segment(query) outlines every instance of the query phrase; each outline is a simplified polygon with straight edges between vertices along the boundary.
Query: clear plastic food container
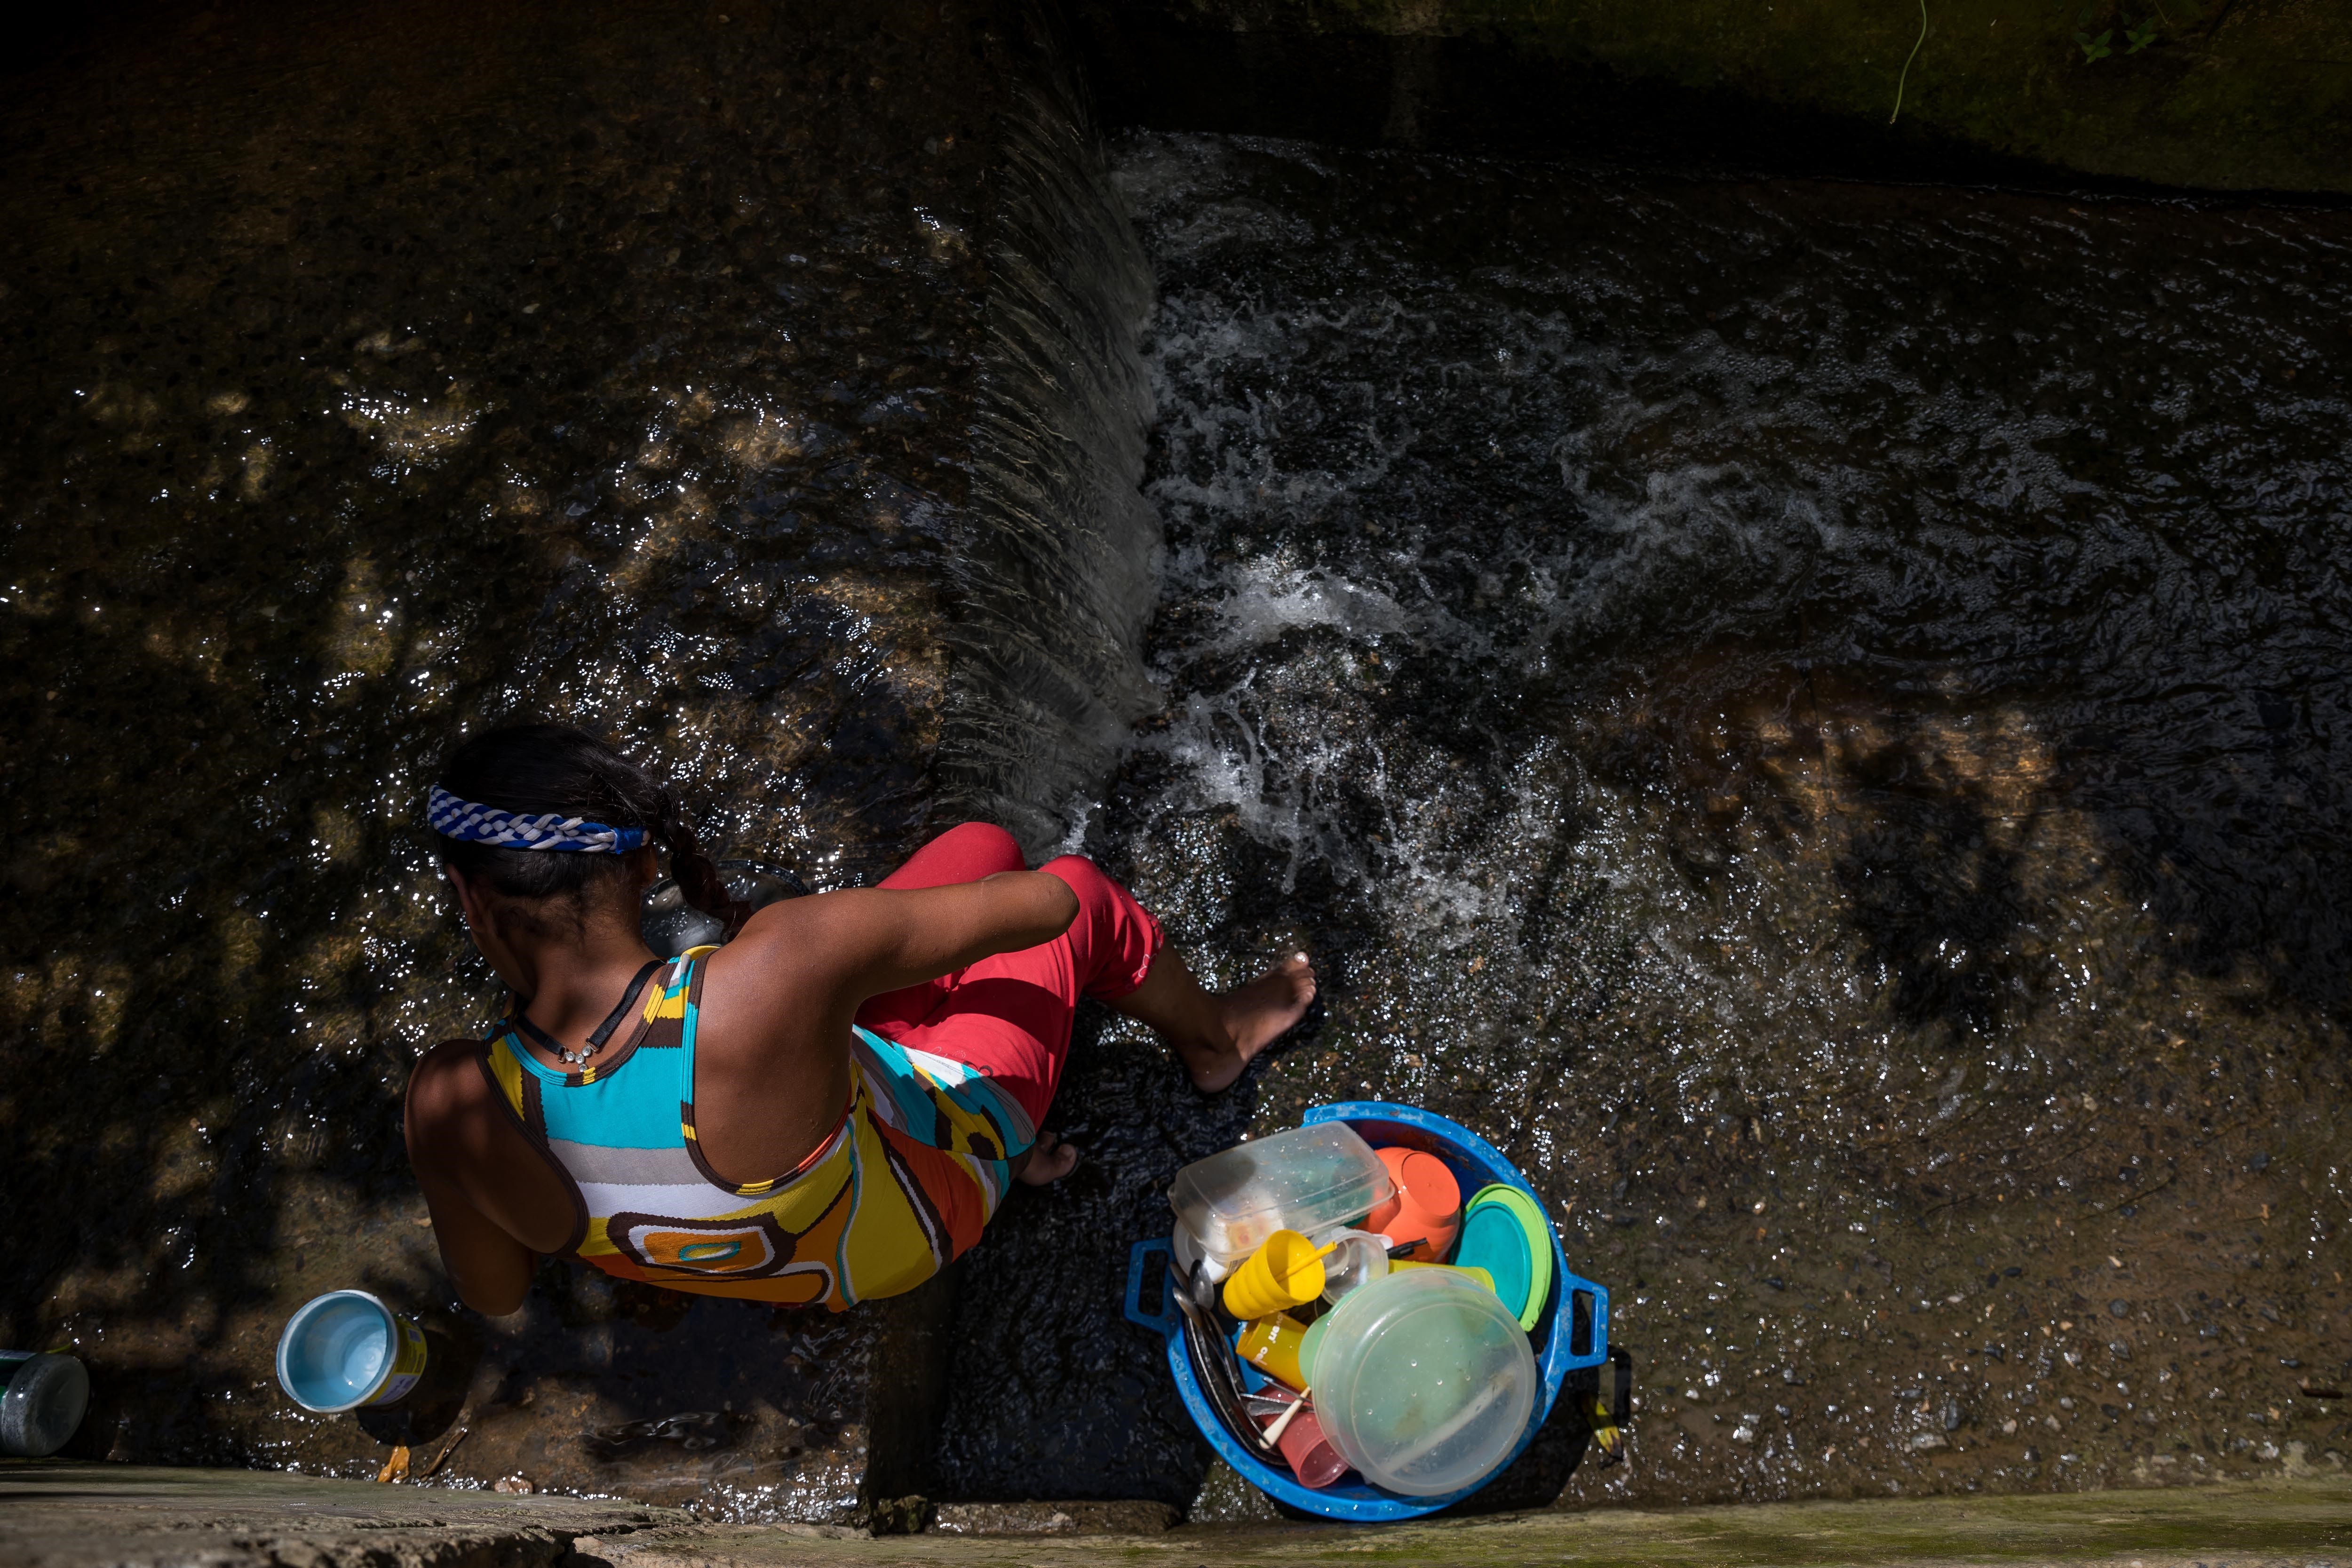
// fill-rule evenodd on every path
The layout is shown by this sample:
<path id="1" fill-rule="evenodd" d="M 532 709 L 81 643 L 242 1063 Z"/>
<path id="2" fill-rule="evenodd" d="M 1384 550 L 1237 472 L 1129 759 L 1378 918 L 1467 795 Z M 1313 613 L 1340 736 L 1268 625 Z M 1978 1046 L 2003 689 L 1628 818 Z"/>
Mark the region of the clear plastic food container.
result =
<path id="1" fill-rule="evenodd" d="M 1186 1166 L 1178 1173 L 1169 1196 L 1177 1219 L 1179 1250 L 1204 1256 L 1220 1273 L 1244 1259 L 1277 1229 L 1311 1234 L 1356 1221 L 1394 1194 L 1393 1183 L 1376 1154 L 1357 1131 L 1339 1122 L 1328 1122 L 1255 1139 Z"/>
<path id="2" fill-rule="evenodd" d="M 1440 1268 L 1388 1275 L 1352 1291 L 1313 1326 L 1300 1357 L 1324 1430 L 1341 1456 L 1372 1485 L 1410 1497 L 1436 1497 L 1477 1484 L 1505 1462 L 1528 1424 L 1540 1383 L 1528 1339 L 1496 1296 Z"/>

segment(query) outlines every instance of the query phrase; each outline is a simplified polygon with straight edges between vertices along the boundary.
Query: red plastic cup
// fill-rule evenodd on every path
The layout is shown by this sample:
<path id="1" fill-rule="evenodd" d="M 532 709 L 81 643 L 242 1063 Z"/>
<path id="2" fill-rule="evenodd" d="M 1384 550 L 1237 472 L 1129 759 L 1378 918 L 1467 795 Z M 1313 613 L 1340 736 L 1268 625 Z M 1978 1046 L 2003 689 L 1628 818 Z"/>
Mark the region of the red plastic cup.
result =
<path id="1" fill-rule="evenodd" d="M 1318 1489 L 1337 1482 L 1350 1468 L 1325 1436 L 1311 1409 L 1297 1415 L 1277 1441 L 1277 1447 L 1301 1484 L 1311 1489 Z"/>
<path id="2" fill-rule="evenodd" d="M 1333 1485 L 1351 1468 L 1326 1436 L 1311 1407 L 1293 1416 L 1276 1445 L 1300 1484 L 1313 1490 Z M 1260 1418 L 1261 1427 L 1269 1427 L 1279 1415 Z"/>

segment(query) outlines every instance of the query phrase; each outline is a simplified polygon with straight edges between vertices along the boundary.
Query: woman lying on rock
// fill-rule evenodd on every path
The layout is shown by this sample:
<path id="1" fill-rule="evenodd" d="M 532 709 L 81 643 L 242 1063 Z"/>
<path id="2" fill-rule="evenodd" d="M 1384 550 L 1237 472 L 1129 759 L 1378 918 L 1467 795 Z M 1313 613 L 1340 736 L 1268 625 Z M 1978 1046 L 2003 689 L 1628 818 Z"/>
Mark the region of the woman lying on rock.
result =
<path id="1" fill-rule="evenodd" d="M 409 1084 L 405 1135 L 446 1268 L 467 1305 L 497 1315 L 520 1308 L 541 1254 L 573 1254 L 610 1274 L 682 1290 L 838 1309 L 913 1289 L 975 1243 L 1013 1179 L 1043 1184 L 1069 1172 L 1076 1153 L 1037 1131 L 1053 1099 L 1080 996 L 1097 998 L 1159 1031 L 1203 1091 L 1219 1091 L 1304 1014 L 1316 986 L 1303 953 L 1229 994 L 1204 993 L 1137 900 L 1085 858 L 1066 856 L 1031 871 L 1006 832 L 970 823 L 938 837 L 877 886 L 780 901 L 745 917 L 665 791 L 640 767 L 579 731 L 530 724 L 487 732 L 458 748 L 429 797 L 428 816 L 472 939 L 513 998 L 486 1040 L 448 1042 L 425 1053 Z M 690 903 L 739 931 L 723 945 L 656 960 L 640 937 L 640 900 L 657 875 L 656 843 Z"/>

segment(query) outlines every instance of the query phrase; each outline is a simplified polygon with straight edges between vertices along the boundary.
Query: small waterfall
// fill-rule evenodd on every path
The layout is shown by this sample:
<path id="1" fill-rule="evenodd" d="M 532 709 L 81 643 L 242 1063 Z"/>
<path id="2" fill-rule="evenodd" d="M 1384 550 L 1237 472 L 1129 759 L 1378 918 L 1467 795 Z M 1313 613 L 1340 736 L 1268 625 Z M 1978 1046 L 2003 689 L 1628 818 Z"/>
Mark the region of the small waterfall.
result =
<path id="1" fill-rule="evenodd" d="M 1115 762 L 1129 724 L 1154 704 L 1139 653 L 1143 627 L 1158 591 L 1160 521 L 1139 492 L 1153 404 L 1138 345 L 1154 300 L 1151 275 L 1077 88 L 1047 55 L 1033 81 L 1015 90 L 1002 130 L 994 226 L 988 250 L 987 345 L 972 436 L 973 485 L 967 541 L 951 571 L 959 603 L 947 638 L 954 661 L 938 778 L 944 809 L 1004 822 L 1035 856 L 1067 834 L 1067 804 L 1096 787 Z"/>

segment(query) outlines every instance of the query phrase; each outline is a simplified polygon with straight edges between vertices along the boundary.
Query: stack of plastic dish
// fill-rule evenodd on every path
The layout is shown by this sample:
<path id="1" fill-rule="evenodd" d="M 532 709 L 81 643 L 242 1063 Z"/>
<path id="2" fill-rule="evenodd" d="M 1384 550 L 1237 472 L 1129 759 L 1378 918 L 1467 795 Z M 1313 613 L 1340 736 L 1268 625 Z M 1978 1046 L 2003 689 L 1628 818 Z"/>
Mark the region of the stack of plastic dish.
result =
<path id="1" fill-rule="evenodd" d="M 1512 1311 L 1522 1329 L 1534 1330 L 1550 1289 L 1553 1262 L 1549 1225 L 1540 1207 L 1529 1194 L 1507 1184 L 1496 1184 L 1478 1191 L 1463 1211 L 1463 1221 L 1454 1257 L 1454 1266 L 1485 1273 L 1498 1300 Z"/>
<path id="2" fill-rule="evenodd" d="M 1607 1363 L 1607 1291 L 1569 1271 L 1542 1206 L 1516 1167 L 1468 1130 L 1417 1108 L 1360 1101 L 1311 1110 L 1303 1129 L 1256 1140 L 1181 1171 L 1170 1197 L 1179 1220 L 1171 1241 L 1138 1243 L 1130 1265 L 1127 1316 L 1167 1336 L 1169 1364 L 1188 1410 L 1215 1451 L 1247 1479 L 1278 1500 L 1327 1517 L 1369 1521 L 1414 1518 L 1470 1494 L 1507 1466 L 1533 1437 L 1570 1373 Z M 1220 1307 L 1267 1305 L 1274 1298 L 1246 1288 L 1234 1299 L 1219 1289 L 1281 1227 L 1295 1230 L 1249 1279 L 1282 1279 L 1284 1308 L 1243 1322 Z M 1145 1307 L 1153 1253 L 1171 1254 L 1153 1311 Z M 1279 1441 L 1312 1419 L 1318 1442 Z M 1305 1296 L 1318 1264 L 1324 1276 L 1318 1300 Z M 1281 1425 L 1302 1391 L 1304 1408 Z"/>

